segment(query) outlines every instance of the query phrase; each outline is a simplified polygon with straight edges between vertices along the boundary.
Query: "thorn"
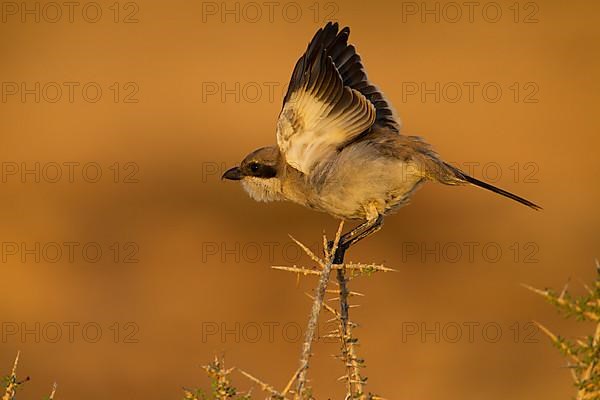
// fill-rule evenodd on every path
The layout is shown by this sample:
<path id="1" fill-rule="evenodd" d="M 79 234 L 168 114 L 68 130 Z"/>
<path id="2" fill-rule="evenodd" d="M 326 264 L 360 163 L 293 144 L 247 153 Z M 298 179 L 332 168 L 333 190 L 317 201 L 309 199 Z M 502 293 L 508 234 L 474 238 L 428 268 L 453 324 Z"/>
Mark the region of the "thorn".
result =
<path id="1" fill-rule="evenodd" d="M 569 285 L 570 281 L 571 278 L 569 276 L 568 280 L 560 294 L 558 298 L 559 300 L 563 300 L 565 295 L 566 295 Z"/>
<path id="2" fill-rule="evenodd" d="M 328 241 L 325 232 L 323 232 L 323 246 L 325 257 L 326 259 L 330 259 L 331 255 L 329 252 L 328 245 Z"/>
<path id="3" fill-rule="evenodd" d="M 282 393 L 283 397 L 284 396 L 290 391 L 293 384 L 297 379 L 299 375 L 302 368 L 301 366 L 300 368 L 298 368 L 284 389 Z"/>
<path id="4" fill-rule="evenodd" d="M 340 335 L 336 333 L 337 334 L 328 334 L 321 336 L 321 338 L 326 339 L 337 339 L 341 337 Z"/>
<path id="5" fill-rule="evenodd" d="M 16 371 L 18 364 L 20 356 L 20 349 L 17 353 L 13 366 L 11 374 L 11 376 L 15 376 L 16 378 Z"/>
<path id="6" fill-rule="evenodd" d="M 321 275 L 321 272 L 316 270 L 299 267 L 293 266 L 295 267 L 279 266 L 272 266 L 271 268 L 273 269 L 290 272 L 306 275 Z"/>
<path id="7" fill-rule="evenodd" d="M 315 262 L 320 265 L 323 270 L 325 268 L 325 264 L 323 260 L 318 257 L 306 246 L 291 235 L 288 236 Z"/>
<path id="8" fill-rule="evenodd" d="M 270 385 L 266 383 L 246 372 L 242 370 L 239 370 L 241 374 L 242 374 L 252 381 L 256 383 L 260 386 L 263 391 L 266 391 L 273 395 L 279 396 L 279 397 L 283 398 L 282 394 L 278 392 Z"/>
<path id="9" fill-rule="evenodd" d="M 525 288 L 531 291 L 544 297 L 548 297 L 548 291 L 546 290 L 542 290 L 538 289 L 526 284 L 522 283 L 520 285 Z"/>
<path id="10" fill-rule="evenodd" d="M 57 383 L 55 382 L 54 381 L 52 388 L 51 394 L 49 395 L 48 400 L 53 400 L 56 392 L 57 387 Z"/>

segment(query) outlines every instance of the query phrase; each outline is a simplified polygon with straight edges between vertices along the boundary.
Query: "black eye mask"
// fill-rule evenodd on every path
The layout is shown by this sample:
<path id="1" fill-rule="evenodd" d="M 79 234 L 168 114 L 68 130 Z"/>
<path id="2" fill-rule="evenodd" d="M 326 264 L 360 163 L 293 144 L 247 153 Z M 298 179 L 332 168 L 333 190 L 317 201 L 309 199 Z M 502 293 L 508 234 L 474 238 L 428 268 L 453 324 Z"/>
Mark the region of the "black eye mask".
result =
<path id="1" fill-rule="evenodd" d="M 246 168 L 248 176 L 252 176 L 262 178 L 271 178 L 275 177 L 277 173 L 276 169 L 272 166 L 256 163 L 252 162 Z"/>

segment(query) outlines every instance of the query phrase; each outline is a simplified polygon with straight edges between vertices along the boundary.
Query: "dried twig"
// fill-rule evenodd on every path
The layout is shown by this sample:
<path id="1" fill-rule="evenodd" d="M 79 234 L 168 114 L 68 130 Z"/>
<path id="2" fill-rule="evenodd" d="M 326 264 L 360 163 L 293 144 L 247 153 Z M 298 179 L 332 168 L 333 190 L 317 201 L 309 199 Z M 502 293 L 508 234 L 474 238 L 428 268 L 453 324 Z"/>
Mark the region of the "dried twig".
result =
<path id="1" fill-rule="evenodd" d="M 342 220 L 339 226 L 333 246 L 328 255 L 329 257 L 320 264 L 324 266 L 321 273 L 311 311 L 303 345 L 300 361 L 300 365 L 296 389 L 296 398 L 303 398 L 305 394 L 306 377 L 309 361 L 311 354 L 312 343 L 314 339 L 319 314 L 324 302 L 324 298 L 330 274 L 333 264 L 333 256 L 338 246 L 344 224 Z"/>
<path id="2" fill-rule="evenodd" d="M 395 272 L 395 270 L 382 265 L 368 264 L 356 264 L 347 264 L 343 265 L 333 264 L 331 268 L 333 270 L 337 270 L 344 269 L 351 272 L 352 276 L 361 275 L 367 275 L 376 272 Z M 273 269 L 305 275 L 321 275 L 323 271 L 295 265 L 291 267 L 287 266 L 272 266 Z"/>
<path id="3" fill-rule="evenodd" d="M 242 370 L 239 370 L 241 374 L 242 374 L 246 377 L 260 386 L 262 390 L 268 392 L 271 396 L 271 398 L 278 399 L 284 399 L 285 395 L 284 394 L 279 392 L 271 385 L 270 385 L 248 373 Z"/>

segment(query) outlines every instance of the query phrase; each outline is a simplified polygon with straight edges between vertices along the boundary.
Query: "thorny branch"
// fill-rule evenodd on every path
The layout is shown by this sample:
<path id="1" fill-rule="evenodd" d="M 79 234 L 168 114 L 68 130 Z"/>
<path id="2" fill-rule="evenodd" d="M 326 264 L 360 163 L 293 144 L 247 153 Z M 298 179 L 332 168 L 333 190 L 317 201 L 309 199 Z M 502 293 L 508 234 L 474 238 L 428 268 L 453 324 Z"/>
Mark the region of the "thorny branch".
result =
<path id="1" fill-rule="evenodd" d="M 343 226 L 343 222 L 341 222 L 338 229 L 332 249 L 328 252 L 326 261 L 323 263 L 324 267 L 321 273 L 312 307 L 304 342 L 302 348 L 302 352 L 300 360 L 300 371 L 298 375 L 296 390 L 296 398 L 303 398 L 305 394 L 306 376 L 310 358 L 312 345 L 314 338 L 320 311 L 323 306 L 324 299 L 333 263 L 333 257 L 339 243 Z"/>
<path id="2" fill-rule="evenodd" d="M 596 323 L 594 333 L 584 338 L 575 340 L 568 340 L 557 335 L 540 323 L 536 322 L 538 326 L 549 338 L 554 345 L 569 359 L 568 366 L 577 389 L 576 400 L 595 400 L 600 399 L 600 264 L 596 262 L 598 276 L 593 288 L 586 287 L 587 295 L 576 297 L 570 295 L 567 284 L 559 294 L 549 289 L 541 290 L 525 285 L 526 288 L 543 297 L 552 304 L 567 317 L 573 316 L 578 320 Z"/>
<path id="3" fill-rule="evenodd" d="M 324 308 L 333 314 L 338 323 L 338 332 L 332 333 L 327 336 L 337 338 L 341 344 L 341 358 L 346 369 L 346 374 L 340 379 L 345 379 L 347 391 L 346 398 L 365 399 L 378 399 L 373 395 L 364 393 L 364 385 L 367 380 L 360 375 L 360 369 L 364 362 L 358 357 L 356 349 L 358 341 L 352 334 L 352 329 L 357 326 L 349 320 L 349 311 L 352 306 L 349 303 L 349 296 L 359 296 L 363 294 L 349 291 L 348 281 L 352 278 L 362 275 L 369 275 L 375 272 L 389 272 L 394 270 L 381 265 L 370 264 L 344 263 L 343 258 L 339 257 L 337 252 L 343 224 L 342 222 L 338 229 L 336 237 L 330 249 L 326 236 L 323 239 L 325 256 L 323 260 L 314 255 L 308 248 L 298 241 L 292 238 L 318 266 L 317 268 L 278 266 L 272 267 L 275 269 L 305 275 L 319 275 L 319 282 L 314 296 L 310 296 L 313 303 L 306 336 L 303 344 L 300 368 L 297 374 L 297 381 L 294 399 L 306 399 L 312 397 L 306 387 L 306 378 L 311 347 L 314 337 L 320 309 Z M 329 300 L 339 300 L 339 312 L 324 302 L 325 293 L 335 293 L 338 297 Z M 331 270 L 336 270 L 338 290 L 326 290 Z"/>
<path id="4" fill-rule="evenodd" d="M 353 335 L 352 331 L 356 326 L 349 318 L 349 310 L 354 306 L 349 304 L 349 298 L 353 296 L 362 296 L 362 294 L 350 291 L 348 287 L 349 280 L 358 276 L 369 275 L 375 272 L 387 272 L 395 271 L 382 265 L 354 263 L 344 264 L 342 259 L 336 255 L 344 223 L 340 223 L 333 245 L 329 247 L 327 238 L 323 236 L 324 250 L 324 259 L 319 258 L 306 246 L 292 237 L 293 241 L 299 246 L 316 265 L 312 267 L 296 266 L 272 266 L 273 269 L 294 273 L 299 276 L 316 275 L 319 279 L 314 295 L 307 295 L 313 300 L 306 332 L 302 347 L 299 367 L 281 392 L 267 383 L 244 371 L 239 371 L 246 377 L 260 386 L 262 390 L 268 393 L 270 399 L 282 400 L 291 395 L 294 400 L 313 399 L 308 383 L 307 375 L 311 354 L 312 344 L 315 338 L 319 314 L 322 308 L 333 314 L 334 318 L 338 323 L 338 329 L 324 336 L 338 339 L 341 344 L 341 353 L 339 357 L 344 363 L 346 372 L 342 379 L 346 381 L 347 392 L 345 398 L 371 400 L 382 399 L 374 395 L 364 393 L 365 378 L 360 375 L 360 369 L 363 365 L 363 361 L 358 357 L 356 349 L 358 341 Z M 338 290 L 327 289 L 331 270 L 336 270 Z M 339 300 L 340 310 L 335 309 L 325 302 L 325 294 L 336 294 L 335 298 L 328 299 L 328 301 Z M 295 390 L 291 389 L 295 383 Z"/>

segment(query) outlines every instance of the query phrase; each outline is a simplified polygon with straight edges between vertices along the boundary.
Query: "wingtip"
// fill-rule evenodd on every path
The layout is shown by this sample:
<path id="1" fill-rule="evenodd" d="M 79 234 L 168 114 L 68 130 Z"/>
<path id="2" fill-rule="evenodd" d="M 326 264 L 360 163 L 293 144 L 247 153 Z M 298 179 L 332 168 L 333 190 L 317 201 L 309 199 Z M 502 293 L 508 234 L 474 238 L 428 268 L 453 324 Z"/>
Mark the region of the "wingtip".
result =
<path id="1" fill-rule="evenodd" d="M 344 27 L 340 29 L 340 26 L 338 22 L 330 21 L 328 21 L 325 26 L 321 29 L 325 32 L 331 32 L 334 36 L 338 36 L 344 34 L 349 35 L 350 29 L 348 26 L 344 26 Z"/>

